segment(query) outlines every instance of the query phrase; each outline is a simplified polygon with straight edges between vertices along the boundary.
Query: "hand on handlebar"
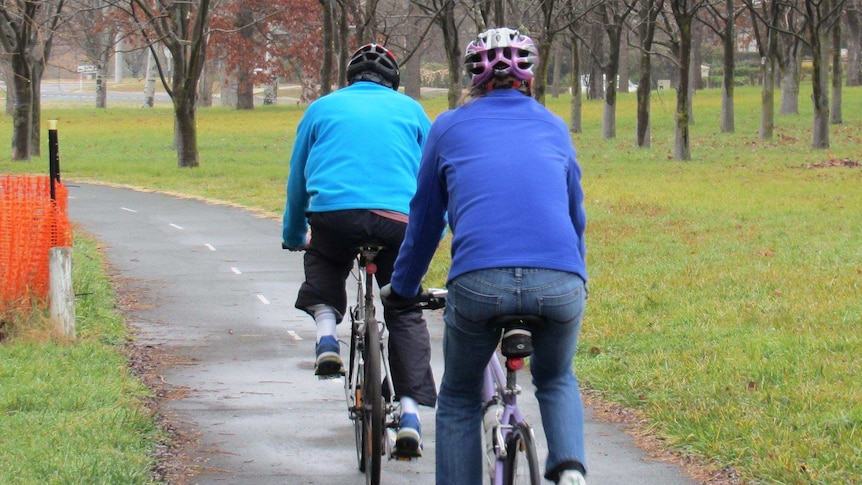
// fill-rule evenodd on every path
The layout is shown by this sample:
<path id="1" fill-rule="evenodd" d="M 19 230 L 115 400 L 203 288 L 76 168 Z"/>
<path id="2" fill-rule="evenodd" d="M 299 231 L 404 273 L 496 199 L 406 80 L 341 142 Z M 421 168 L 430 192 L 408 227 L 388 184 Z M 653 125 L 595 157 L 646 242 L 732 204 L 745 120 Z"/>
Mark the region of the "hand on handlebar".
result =
<path id="1" fill-rule="evenodd" d="M 410 298 L 400 295 L 393 291 L 389 283 L 382 288 L 380 293 L 381 299 L 386 306 L 395 311 L 401 312 L 418 308 L 425 310 L 432 310 L 444 308 L 446 299 L 447 291 L 444 289 L 433 288 L 426 290 L 420 287 L 420 292 L 414 297 Z"/>
<path id="2" fill-rule="evenodd" d="M 387 284 L 381 288 L 380 294 L 381 300 L 386 307 L 397 312 L 409 311 L 418 308 L 420 304 L 424 301 L 424 291 L 420 286 L 420 291 L 415 297 L 406 297 L 397 293 L 391 288 L 391 284 Z"/>

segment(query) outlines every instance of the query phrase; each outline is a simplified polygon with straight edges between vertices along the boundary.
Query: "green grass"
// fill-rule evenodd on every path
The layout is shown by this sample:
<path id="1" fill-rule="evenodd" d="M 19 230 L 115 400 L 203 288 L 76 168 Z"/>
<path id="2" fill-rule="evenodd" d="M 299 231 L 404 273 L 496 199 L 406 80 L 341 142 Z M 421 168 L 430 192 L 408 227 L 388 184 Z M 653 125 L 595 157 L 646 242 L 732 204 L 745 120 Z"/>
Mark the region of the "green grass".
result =
<path id="1" fill-rule="evenodd" d="M 122 316 L 113 311 L 114 296 L 110 282 L 106 278 L 100 254 L 94 242 L 78 234 L 75 243 L 73 261 L 73 284 L 77 295 L 76 326 L 78 338 L 74 345 L 56 338 L 46 322 L 36 316 L 31 323 L 17 322 L 0 348 L 0 463 L 0 484 L 61 484 L 78 483 L 101 484 L 144 484 L 152 482 L 153 450 L 160 433 L 145 402 L 149 392 L 130 371 L 122 347 L 128 339 Z"/>
<path id="2" fill-rule="evenodd" d="M 584 103 L 584 133 L 573 135 L 583 169 L 589 219 L 587 234 L 590 294 L 576 365 L 582 383 L 608 401 L 619 403 L 647 418 L 651 431 L 671 448 L 712 460 L 716 467 L 733 467 L 745 482 L 774 484 L 849 483 L 862 481 L 862 388 L 858 381 L 862 358 L 862 167 L 816 168 L 816 164 L 832 159 L 862 160 L 862 89 L 844 89 L 844 124 L 830 127 L 830 150 L 811 150 L 811 104 L 803 101 L 800 116 L 777 116 L 774 139 L 758 140 L 760 92 L 754 87 L 736 90 L 736 133 L 726 135 L 718 130 L 720 99 L 717 89 L 696 94 L 691 162 L 672 161 L 674 99 L 668 93 L 653 95 L 652 148 L 634 148 L 634 94 L 621 95 L 617 115 L 617 139 L 600 138 L 602 102 Z M 303 109 L 296 106 L 268 106 L 246 113 L 220 107 L 198 110 L 200 168 L 179 171 L 171 144 L 171 109 L 73 108 L 46 105 L 42 119 L 58 118 L 62 172 L 66 180 L 98 180 L 237 203 L 277 218 L 281 212 L 293 133 Z M 7 172 L 44 172 L 48 148 L 30 164 L 8 162 L 8 154 L 0 153 L 0 170 Z M 426 280 L 426 286 L 442 286 L 448 264 L 448 248 L 441 249 Z M 570 97 L 548 98 L 548 106 L 567 120 Z M 422 100 L 432 118 L 446 107 L 445 96 Z M 8 117 L 0 125 L 0 139 L 10 139 Z"/>

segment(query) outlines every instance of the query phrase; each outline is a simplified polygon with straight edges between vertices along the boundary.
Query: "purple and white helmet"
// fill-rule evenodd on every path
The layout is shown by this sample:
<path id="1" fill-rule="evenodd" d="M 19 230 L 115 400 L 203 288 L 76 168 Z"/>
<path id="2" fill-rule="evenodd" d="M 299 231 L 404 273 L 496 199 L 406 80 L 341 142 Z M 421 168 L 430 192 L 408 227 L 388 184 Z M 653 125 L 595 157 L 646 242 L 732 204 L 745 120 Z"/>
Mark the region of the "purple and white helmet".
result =
<path id="1" fill-rule="evenodd" d="M 521 34 L 518 30 L 506 28 L 495 28 L 482 33 L 467 46 L 465 57 L 465 66 L 468 73 L 472 75 L 472 85 L 480 85 L 490 80 L 492 76 L 503 77 L 510 74 L 520 81 L 528 81 L 534 77 L 534 69 L 539 60 L 537 48 L 531 38 Z"/>

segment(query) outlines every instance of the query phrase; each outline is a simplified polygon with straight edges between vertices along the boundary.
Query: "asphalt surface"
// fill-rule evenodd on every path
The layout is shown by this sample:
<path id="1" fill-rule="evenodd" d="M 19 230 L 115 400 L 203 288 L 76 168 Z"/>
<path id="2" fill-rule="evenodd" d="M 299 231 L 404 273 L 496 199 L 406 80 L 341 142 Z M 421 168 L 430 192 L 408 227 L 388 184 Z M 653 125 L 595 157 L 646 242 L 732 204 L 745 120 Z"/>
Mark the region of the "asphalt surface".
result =
<path id="1" fill-rule="evenodd" d="M 68 205 L 72 221 L 101 241 L 112 272 L 134 296 L 135 303 L 127 309 L 128 322 L 138 331 L 138 341 L 158 350 L 157 354 L 170 356 L 162 375 L 174 398 L 162 402 L 161 412 L 181 428 L 194 430 L 196 441 L 188 458 L 197 464 L 193 484 L 320 484 L 335 485 L 365 483 L 357 467 L 352 423 L 348 419 L 341 380 L 319 381 L 313 374 L 315 328 L 311 318 L 293 308 L 294 297 L 303 278 L 302 254 L 280 250 L 280 222 L 236 207 L 122 188 L 68 182 L 70 199 Z M 686 476 L 679 466 L 653 458 L 635 445 L 634 440 L 617 425 L 598 421 L 591 408 L 587 408 L 586 434 L 590 485 L 656 484 L 689 485 L 700 483 Z M 384 461 L 382 483 L 419 485 L 434 484 L 435 431 L 433 409 L 421 408 L 425 457 L 410 462 Z M 523 379 L 525 391 L 520 401 L 528 420 L 535 425 L 542 461 L 546 451 L 537 406 L 527 379 Z M 441 312 L 428 312 L 437 382 L 442 376 L 441 344 L 442 330 Z M 338 326 L 342 340 L 347 336 L 346 325 Z"/>

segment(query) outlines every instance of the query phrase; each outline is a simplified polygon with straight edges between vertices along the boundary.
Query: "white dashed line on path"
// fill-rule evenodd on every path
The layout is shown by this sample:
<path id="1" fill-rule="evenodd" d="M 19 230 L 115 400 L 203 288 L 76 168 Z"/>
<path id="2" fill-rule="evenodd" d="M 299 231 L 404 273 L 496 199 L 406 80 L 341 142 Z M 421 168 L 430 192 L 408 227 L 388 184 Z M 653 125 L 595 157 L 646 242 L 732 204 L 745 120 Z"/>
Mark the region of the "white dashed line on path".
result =
<path id="1" fill-rule="evenodd" d="M 242 273 L 239 269 L 235 267 L 232 267 L 230 268 L 232 272 L 238 275 L 242 274 Z"/>
<path id="2" fill-rule="evenodd" d="M 171 223 L 168 225 L 177 229 L 182 230 L 183 228 L 177 224 Z"/>
<path id="3" fill-rule="evenodd" d="M 120 209 L 124 211 L 125 211 L 133 213 L 137 213 L 139 211 L 125 207 L 121 207 Z"/>
<path id="4" fill-rule="evenodd" d="M 256 294 L 257 298 L 265 305 L 269 305 L 270 303 L 270 302 L 266 297 L 261 294 Z"/>
<path id="5" fill-rule="evenodd" d="M 205 244 L 205 245 L 208 249 L 212 251 L 216 251 L 216 248 L 212 245 L 208 243 Z"/>
<path id="6" fill-rule="evenodd" d="M 291 330 L 287 330 L 288 335 L 295 341 L 299 341 L 303 340 L 295 331 Z"/>

